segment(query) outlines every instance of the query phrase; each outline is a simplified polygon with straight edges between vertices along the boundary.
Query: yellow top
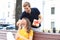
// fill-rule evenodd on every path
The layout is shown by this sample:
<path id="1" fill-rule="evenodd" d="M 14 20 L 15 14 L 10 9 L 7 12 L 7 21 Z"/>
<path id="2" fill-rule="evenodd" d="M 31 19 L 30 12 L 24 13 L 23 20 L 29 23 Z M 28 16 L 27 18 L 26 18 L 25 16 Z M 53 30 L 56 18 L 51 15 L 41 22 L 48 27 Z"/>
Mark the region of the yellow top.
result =
<path id="1" fill-rule="evenodd" d="M 28 39 L 30 36 L 33 36 L 33 30 L 30 30 L 30 32 L 28 34 L 24 28 L 19 30 L 18 30 L 17 34 L 18 33 L 22 36 Z M 17 40 L 24 40 L 21 38 L 17 38 Z"/>

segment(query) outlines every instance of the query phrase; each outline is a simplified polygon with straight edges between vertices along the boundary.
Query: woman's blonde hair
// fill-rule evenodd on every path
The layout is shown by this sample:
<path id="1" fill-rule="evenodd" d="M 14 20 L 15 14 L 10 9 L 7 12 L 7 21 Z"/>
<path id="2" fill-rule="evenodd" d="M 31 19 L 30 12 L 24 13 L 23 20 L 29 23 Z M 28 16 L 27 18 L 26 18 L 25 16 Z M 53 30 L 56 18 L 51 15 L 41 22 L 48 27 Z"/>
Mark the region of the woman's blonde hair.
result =
<path id="1" fill-rule="evenodd" d="M 31 29 L 31 23 L 29 19 L 27 18 L 23 18 L 21 19 L 25 19 L 27 23 L 26 26 L 27 24 L 27 32 L 29 33 Z"/>

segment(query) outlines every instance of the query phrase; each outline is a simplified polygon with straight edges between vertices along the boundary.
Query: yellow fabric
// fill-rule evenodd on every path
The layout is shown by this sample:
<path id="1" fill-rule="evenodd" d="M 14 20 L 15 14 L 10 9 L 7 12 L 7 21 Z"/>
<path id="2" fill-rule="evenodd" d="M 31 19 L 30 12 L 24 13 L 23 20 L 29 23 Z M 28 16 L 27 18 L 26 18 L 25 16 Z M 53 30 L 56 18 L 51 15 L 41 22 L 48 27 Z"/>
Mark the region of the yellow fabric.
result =
<path id="1" fill-rule="evenodd" d="M 33 36 L 33 30 L 30 30 L 30 32 L 28 34 L 25 29 L 22 29 L 18 31 L 19 34 L 24 37 L 28 39 L 30 36 Z M 21 38 L 17 38 L 17 40 L 24 40 Z"/>

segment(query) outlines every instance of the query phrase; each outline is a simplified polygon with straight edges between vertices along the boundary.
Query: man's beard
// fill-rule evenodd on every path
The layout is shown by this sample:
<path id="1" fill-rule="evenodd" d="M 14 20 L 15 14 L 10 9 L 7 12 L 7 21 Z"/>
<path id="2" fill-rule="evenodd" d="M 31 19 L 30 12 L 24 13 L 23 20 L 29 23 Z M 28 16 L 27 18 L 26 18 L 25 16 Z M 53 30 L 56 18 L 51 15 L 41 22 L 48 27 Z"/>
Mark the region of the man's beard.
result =
<path id="1" fill-rule="evenodd" d="M 29 11 L 26 11 L 26 13 L 31 13 L 30 9 Z"/>
<path id="2" fill-rule="evenodd" d="M 26 11 L 26 13 L 30 13 L 30 11 Z"/>

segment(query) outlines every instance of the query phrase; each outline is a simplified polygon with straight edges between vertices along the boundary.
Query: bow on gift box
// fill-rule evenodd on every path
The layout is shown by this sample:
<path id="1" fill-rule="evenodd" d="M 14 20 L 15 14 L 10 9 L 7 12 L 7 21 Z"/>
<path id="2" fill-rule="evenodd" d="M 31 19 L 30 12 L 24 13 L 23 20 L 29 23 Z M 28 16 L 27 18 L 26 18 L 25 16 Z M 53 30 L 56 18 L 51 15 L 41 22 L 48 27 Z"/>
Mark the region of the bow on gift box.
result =
<path id="1" fill-rule="evenodd" d="M 35 22 L 34 20 L 34 23 L 35 25 L 40 23 L 38 21 L 37 19 Z"/>
<path id="2" fill-rule="evenodd" d="M 38 20 L 34 20 L 33 25 L 34 26 L 38 27 L 39 25 L 39 21 Z"/>

